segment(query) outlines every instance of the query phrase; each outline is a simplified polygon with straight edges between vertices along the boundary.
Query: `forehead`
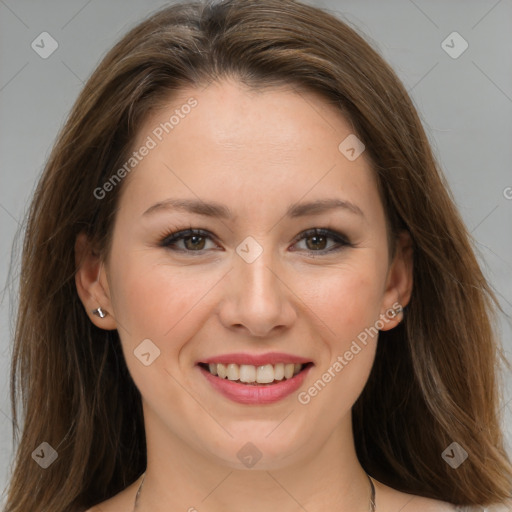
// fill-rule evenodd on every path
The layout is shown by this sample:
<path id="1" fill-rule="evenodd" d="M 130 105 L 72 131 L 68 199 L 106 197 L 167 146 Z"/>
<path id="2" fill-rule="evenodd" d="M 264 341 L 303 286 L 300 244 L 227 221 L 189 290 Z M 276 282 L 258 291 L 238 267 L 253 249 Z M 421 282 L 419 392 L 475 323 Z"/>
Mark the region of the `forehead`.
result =
<path id="1" fill-rule="evenodd" d="M 350 122 L 336 109 L 317 93 L 295 90 L 291 85 L 260 90 L 251 90 L 239 83 L 227 80 L 213 83 L 205 87 L 192 87 L 179 90 L 167 102 L 147 116 L 138 133 L 133 146 L 134 152 L 147 148 L 124 185 L 130 196 L 136 195 L 157 200 L 171 195 L 207 197 L 224 200 L 258 196 L 260 203 L 263 199 L 293 202 L 304 196 L 311 200 L 317 195 L 349 195 L 369 206 L 379 198 L 372 170 L 364 152 L 357 158 L 347 158 L 347 139 L 358 151 L 356 136 Z"/>

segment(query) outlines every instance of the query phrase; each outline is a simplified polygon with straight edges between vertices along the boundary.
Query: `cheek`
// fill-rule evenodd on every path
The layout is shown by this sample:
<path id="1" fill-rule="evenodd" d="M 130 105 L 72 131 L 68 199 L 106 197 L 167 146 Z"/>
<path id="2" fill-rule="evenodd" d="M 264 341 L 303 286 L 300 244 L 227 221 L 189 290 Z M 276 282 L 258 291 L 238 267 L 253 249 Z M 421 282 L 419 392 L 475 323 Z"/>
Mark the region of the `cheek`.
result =
<path id="1" fill-rule="evenodd" d="M 327 332 L 327 338 L 332 347 L 341 350 L 362 332 L 366 328 L 374 324 L 379 317 L 383 292 L 385 267 L 372 257 L 369 250 L 367 254 L 358 253 L 353 262 L 348 262 L 334 267 L 326 267 L 309 276 L 307 280 L 300 280 L 299 294 L 310 309 L 318 319 L 323 332 Z"/>
<path id="2" fill-rule="evenodd" d="M 182 272 L 178 269 L 148 261 L 138 255 L 134 257 L 127 255 L 113 274 L 112 283 L 115 291 L 113 303 L 116 316 L 120 319 L 118 329 L 127 366 L 130 374 L 145 400 L 153 410 L 159 410 L 163 404 L 169 404 L 172 396 L 172 407 L 164 406 L 170 411 L 189 411 L 194 416 L 201 416 L 201 412 L 180 385 L 180 363 L 186 342 L 200 329 L 202 320 L 207 318 L 210 306 L 208 291 L 214 287 L 219 278 L 204 272 L 199 279 L 196 272 Z"/>
<path id="3" fill-rule="evenodd" d="M 166 333 L 172 332 L 192 311 L 195 305 L 212 287 L 215 281 L 206 275 L 199 276 L 190 272 L 184 273 L 172 268 L 153 263 L 146 265 L 126 260 L 118 276 L 113 280 L 116 291 L 114 304 L 116 311 L 124 326 L 131 336 L 136 335 L 161 337 Z"/>
<path id="4" fill-rule="evenodd" d="M 380 314 L 386 267 L 368 251 L 358 253 L 357 259 L 336 268 L 322 269 L 325 275 L 317 274 L 317 280 L 308 280 L 309 286 L 303 285 L 303 293 L 308 299 L 304 301 L 314 314 L 308 313 L 311 319 L 314 315 L 320 319 L 318 323 L 323 345 L 318 345 L 320 362 L 310 387 L 302 390 L 298 397 L 300 403 L 306 405 L 311 413 L 327 415 L 337 422 L 351 408 L 364 388 L 373 364 L 378 336 L 378 331 L 375 326 Z"/>
<path id="5" fill-rule="evenodd" d="M 113 270 L 111 279 L 112 289 L 111 298 L 129 368 L 138 368 L 138 364 L 133 362 L 133 352 L 143 340 L 150 339 L 160 351 L 157 366 L 174 366 L 184 341 L 200 328 L 197 319 L 208 305 L 208 293 L 215 285 L 219 278 L 218 274 L 203 272 L 198 276 L 199 271 L 195 272 L 173 268 L 150 257 L 148 252 L 140 251 L 131 253 L 127 252 L 123 258 L 118 259 L 119 263 Z"/>

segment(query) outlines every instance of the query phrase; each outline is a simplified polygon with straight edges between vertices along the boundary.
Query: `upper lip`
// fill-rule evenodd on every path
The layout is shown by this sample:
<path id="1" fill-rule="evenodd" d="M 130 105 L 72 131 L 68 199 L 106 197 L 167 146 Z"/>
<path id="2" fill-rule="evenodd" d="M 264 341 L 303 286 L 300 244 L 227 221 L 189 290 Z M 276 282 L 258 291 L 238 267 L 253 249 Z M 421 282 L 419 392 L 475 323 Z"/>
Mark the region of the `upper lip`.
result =
<path id="1" fill-rule="evenodd" d="M 218 363 L 227 364 L 234 363 L 240 365 L 249 365 L 260 366 L 268 364 L 287 363 L 296 363 L 303 364 L 313 362 L 309 359 L 291 354 L 279 352 L 270 352 L 268 353 L 259 354 L 235 353 L 225 354 L 214 356 L 199 361 L 195 364 L 203 363 L 208 364 Z"/>

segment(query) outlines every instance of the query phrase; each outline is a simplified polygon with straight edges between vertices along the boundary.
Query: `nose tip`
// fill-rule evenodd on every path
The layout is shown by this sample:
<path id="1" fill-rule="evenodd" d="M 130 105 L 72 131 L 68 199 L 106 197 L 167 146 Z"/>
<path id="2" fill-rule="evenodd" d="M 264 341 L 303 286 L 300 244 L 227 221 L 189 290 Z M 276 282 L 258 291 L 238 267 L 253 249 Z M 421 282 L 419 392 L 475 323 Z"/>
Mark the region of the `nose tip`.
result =
<path id="1" fill-rule="evenodd" d="M 244 256 L 240 256 L 230 276 L 228 287 L 227 298 L 221 311 L 221 319 L 226 327 L 239 329 L 244 328 L 252 335 L 256 337 L 263 337 L 268 336 L 274 331 L 279 331 L 291 325 L 296 317 L 295 311 L 291 303 L 291 295 L 279 274 L 276 264 L 272 259 L 270 254 L 266 255 L 258 241 L 247 240 L 239 245 Z"/>

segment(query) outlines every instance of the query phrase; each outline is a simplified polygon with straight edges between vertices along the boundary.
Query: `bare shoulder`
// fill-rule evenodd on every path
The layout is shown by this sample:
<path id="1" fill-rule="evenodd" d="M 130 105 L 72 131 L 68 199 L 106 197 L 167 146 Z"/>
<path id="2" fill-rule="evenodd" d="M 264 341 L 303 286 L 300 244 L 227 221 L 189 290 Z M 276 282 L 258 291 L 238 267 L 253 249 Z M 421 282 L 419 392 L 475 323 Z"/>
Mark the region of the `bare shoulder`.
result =
<path id="1" fill-rule="evenodd" d="M 402 510 L 405 512 L 410 512 L 414 511 L 421 512 L 453 512 L 457 511 L 457 507 L 450 503 L 438 500 L 423 497 L 414 495 L 408 495 L 410 500 L 407 504 Z"/>

